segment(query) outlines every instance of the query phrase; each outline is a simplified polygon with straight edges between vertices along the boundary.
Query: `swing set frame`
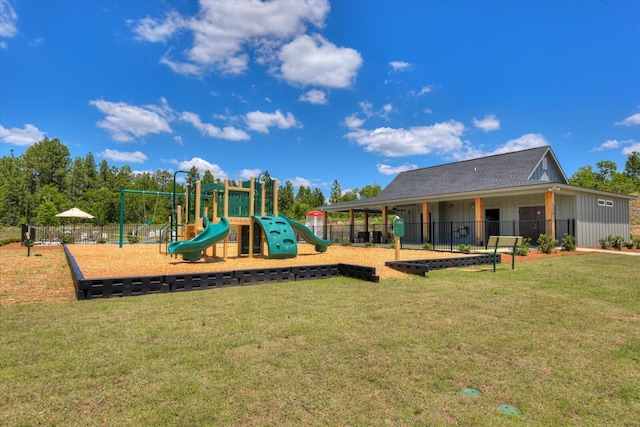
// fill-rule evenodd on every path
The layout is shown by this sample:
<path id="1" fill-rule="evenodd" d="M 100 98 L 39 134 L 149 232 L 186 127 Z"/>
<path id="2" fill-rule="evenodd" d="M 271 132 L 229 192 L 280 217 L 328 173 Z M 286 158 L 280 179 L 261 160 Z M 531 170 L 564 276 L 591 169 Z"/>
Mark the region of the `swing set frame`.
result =
<path id="1" fill-rule="evenodd" d="M 170 226 L 173 234 L 174 226 L 177 230 L 178 225 L 173 218 L 176 216 L 176 211 L 178 207 L 176 204 L 176 197 L 178 196 L 176 182 L 176 176 L 180 173 L 191 175 L 191 171 L 179 170 L 174 173 L 173 180 L 173 192 L 125 189 L 122 185 L 120 191 L 120 211 L 119 234 L 119 247 L 123 248 L 124 228 L 125 206 L 125 194 L 142 194 L 143 196 L 147 194 L 159 196 L 172 196 L 172 218 Z M 147 221 L 146 216 L 146 208 L 143 201 L 143 207 L 145 214 L 145 221 Z M 158 200 L 156 199 L 156 209 Z M 154 210 L 154 220 L 155 218 L 155 208 Z M 188 211 L 187 213 L 187 223 L 188 221 Z M 184 194 L 180 193 L 181 197 Z M 189 196 L 185 195 L 183 196 L 187 197 Z"/>

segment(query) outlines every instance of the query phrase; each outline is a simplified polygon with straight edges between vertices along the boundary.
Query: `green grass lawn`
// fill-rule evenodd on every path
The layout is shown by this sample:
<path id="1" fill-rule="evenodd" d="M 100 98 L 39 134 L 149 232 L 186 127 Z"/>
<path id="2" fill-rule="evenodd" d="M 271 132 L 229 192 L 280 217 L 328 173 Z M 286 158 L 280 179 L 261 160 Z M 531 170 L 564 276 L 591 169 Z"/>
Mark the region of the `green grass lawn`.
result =
<path id="1" fill-rule="evenodd" d="M 343 425 L 580 425 L 640 425 L 640 258 L 607 253 L 553 258 L 517 263 L 515 271 L 504 268 L 495 273 L 446 270 L 431 272 L 424 278 L 414 277 L 375 284 L 344 278 L 238 287 L 217 290 L 55 304 L 14 306 L 0 309 L 0 425 L 272 425 L 276 426 Z M 520 415 L 504 415 L 497 407 L 504 403 L 518 408 Z M 481 396 L 471 397 L 459 393 L 465 386 L 480 390 Z"/>

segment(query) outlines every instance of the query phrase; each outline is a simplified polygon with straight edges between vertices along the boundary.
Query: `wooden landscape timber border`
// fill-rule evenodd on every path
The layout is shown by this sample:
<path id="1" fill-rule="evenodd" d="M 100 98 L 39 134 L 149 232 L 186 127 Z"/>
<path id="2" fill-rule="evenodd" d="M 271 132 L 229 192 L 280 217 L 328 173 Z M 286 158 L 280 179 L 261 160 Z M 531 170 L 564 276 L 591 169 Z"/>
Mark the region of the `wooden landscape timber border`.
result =
<path id="1" fill-rule="evenodd" d="M 456 267 L 461 267 L 477 265 L 490 264 L 494 263 L 494 254 L 483 254 L 472 256 L 435 259 L 414 260 L 394 261 L 387 261 L 384 265 L 396 270 L 409 274 L 425 276 L 428 271 Z M 495 262 L 501 262 L 501 256 L 498 252 L 495 257 Z"/>
<path id="2" fill-rule="evenodd" d="M 336 264 L 249 269 L 227 271 L 166 275 L 86 279 L 68 248 L 64 245 L 65 254 L 71 270 L 77 299 L 81 300 L 122 296 L 130 296 L 161 293 L 211 289 L 233 286 L 280 282 L 322 279 L 340 276 L 345 276 L 375 283 L 379 283 L 379 278 L 374 267 L 368 267 L 342 263 Z"/>

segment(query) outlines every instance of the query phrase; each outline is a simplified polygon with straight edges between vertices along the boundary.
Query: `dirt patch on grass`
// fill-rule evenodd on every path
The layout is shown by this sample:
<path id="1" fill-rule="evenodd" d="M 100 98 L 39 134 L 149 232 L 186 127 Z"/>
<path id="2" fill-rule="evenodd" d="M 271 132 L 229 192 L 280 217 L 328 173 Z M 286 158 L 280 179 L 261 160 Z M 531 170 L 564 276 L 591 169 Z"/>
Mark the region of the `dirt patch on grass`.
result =
<path id="1" fill-rule="evenodd" d="M 69 267 L 62 247 L 33 247 L 29 256 L 27 256 L 27 249 L 18 243 L 0 247 L 0 307 L 17 304 L 38 303 L 67 302 L 76 300 L 75 293 Z"/>

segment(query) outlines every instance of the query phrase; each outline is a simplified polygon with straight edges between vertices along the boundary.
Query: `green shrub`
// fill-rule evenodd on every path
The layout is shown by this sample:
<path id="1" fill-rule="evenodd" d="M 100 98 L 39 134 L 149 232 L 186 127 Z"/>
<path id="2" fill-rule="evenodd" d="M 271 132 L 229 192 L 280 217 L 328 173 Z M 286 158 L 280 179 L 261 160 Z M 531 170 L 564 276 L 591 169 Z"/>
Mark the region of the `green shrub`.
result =
<path id="1" fill-rule="evenodd" d="M 366 247 L 370 247 L 374 245 L 370 242 L 367 242 L 363 245 Z"/>
<path id="2" fill-rule="evenodd" d="M 611 246 L 611 242 L 610 244 L 609 238 L 601 238 L 600 240 L 599 238 L 600 247 L 603 249 L 609 249 Z"/>
<path id="3" fill-rule="evenodd" d="M 538 245 L 538 250 L 546 254 L 550 254 L 555 247 L 559 242 L 551 236 L 544 234 L 540 234 L 537 241 Z"/>
<path id="4" fill-rule="evenodd" d="M 344 246 L 350 246 L 351 244 L 350 240 L 346 239 L 344 239 L 343 241 L 342 239 L 341 245 Z"/>
<path id="5" fill-rule="evenodd" d="M 528 253 L 530 249 L 531 243 L 531 238 L 527 237 L 523 238 L 520 244 L 516 249 L 515 255 L 520 256 L 526 256 Z"/>
<path id="6" fill-rule="evenodd" d="M 75 242 L 75 237 L 71 234 L 63 233 L 60 237 L 61 243 L 64 244 L 74 244 Z"/>
<path id="7" fill-rule="evenodd" d="M 22 240 L 19 238 L 8 238 L 0 240 L 0 246 L 3 246 L 12 243 L 20 242 Z"/>
<path id="8" fill-rule="evenodd" d="M 634 242 L 636 249 L 640 249 L 640 237 L 635 237 L 631 240 Z"/>
<path id="9" fill-rule="evenodd" d="M 458 251 L 465 253 L 470 253 L 471 249 L 471 246 L 469 245 L 461 244 L 457 246 Z"/>
<path id="10" fill-rule="evenodd" d="M 567 234 L 565 233 L 563 238 L 561 242 L 562 250 L 565 251 L 575 251 L 576 249 L 575 237 Z"/>
<path id="11" fill-rule="evenodd" d="M 140 240 L 140 238 L 136 235 L 128 235 L 127 238 L 129 242 L 129 243 L 134 244 L 139 242 Z"/>
<path id="12" fill-rule="evenodd" d="M 602 249 L 615 248 L 613 249 L 621 250 L 622 246 L 625 241 L 625 239 L 621 236 L 614 236 L 610 235 L 605 238 L 600 239 L 599 241 L 601 245 Z"/>
<path id="13" fill-rule="evenodd" d="M 422 249 L 427 250 L 432 250 L 433 248 L 431 244 L 427 242 L 422 245 Z"/>
<path id="14" fill-rule="evenodd" d="M 636 244 L 632 241 L 631 240 L 624 242 L 624 246 L 628 249 L 633 249 L 635 245 Z"/>
<path id="15" fill-rule="evenodd" d="M 107 239 L 103 237 L 100 237 L 96 239 L 96 243 L 99 244 L 105 244 L 107 243 Z"/>

